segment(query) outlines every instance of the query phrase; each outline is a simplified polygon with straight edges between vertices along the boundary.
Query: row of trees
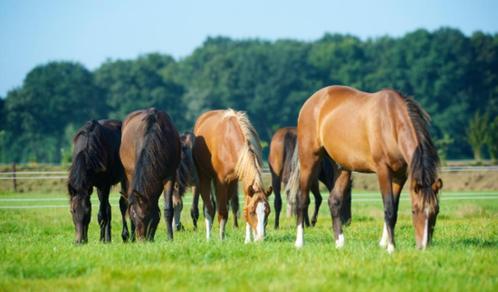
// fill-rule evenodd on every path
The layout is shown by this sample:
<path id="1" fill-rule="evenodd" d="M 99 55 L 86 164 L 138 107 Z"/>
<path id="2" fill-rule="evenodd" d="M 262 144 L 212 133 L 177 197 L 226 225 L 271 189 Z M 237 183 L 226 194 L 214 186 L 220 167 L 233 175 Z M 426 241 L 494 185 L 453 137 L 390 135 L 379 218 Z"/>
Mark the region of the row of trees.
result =
<path id="1" fill-rule="evenodd" d="M 122 119 L 133 110 L 152 106 L 168 111 L 180 131 L 190 130 L 199 113 L 210 109 L 230 107 L 247 111 L 263 141 L 268 142 L 276 129 L 283 126 L 295 125 L 298 112 L 304 100 L 321 87 L 333 84 L 349 85 L 367 91 L 375 91 L 388 87 L 415 97 L 433 117 L 433 134 L 444 155 L 449 158 L 463 158 L 472 156 L 473 152 L 470 143 L 469 122 L 476 112 L 485 114 L 492 120 L 498 115 L 498 36 L 477 32 L 468 37 L 456 29 L 442 28 L 433 32 L 421 29 L 399 38 L 386 37 L 364 40 L 349 35 L 327 34 L 317 41 L 309 42 L 290 40 L 267 41 L 255 39 L 247 40 L 235 40 L 223 37 L 209 38 L 189 56 L 180 60 L 158 53 L 144 55 L 132 60 L 108 60 L 92 72 L 80 64 L 72 62 L 53 62 L 35 67 L 26 77 L 22 86 L 9 91 L 5 99 L 0 99 L 0 162 L 18 161 L 58 162 L 69 156 L 71 136 L 88 119 L 108 117 Z"/>

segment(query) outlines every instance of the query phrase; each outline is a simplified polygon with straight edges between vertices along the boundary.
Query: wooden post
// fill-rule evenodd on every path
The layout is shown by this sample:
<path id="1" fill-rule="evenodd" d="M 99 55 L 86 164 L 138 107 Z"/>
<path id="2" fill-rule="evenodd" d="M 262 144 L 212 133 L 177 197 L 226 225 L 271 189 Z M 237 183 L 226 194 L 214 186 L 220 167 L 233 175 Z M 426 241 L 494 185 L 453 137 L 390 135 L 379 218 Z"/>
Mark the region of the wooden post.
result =
<path id="1" fill-rule="evenodd" d="M 16 175 L 16 163 L 14 162 L 12 167 L 13 173 L 13 184 L 14 192 L 17 192 L 17 188 Z"/>

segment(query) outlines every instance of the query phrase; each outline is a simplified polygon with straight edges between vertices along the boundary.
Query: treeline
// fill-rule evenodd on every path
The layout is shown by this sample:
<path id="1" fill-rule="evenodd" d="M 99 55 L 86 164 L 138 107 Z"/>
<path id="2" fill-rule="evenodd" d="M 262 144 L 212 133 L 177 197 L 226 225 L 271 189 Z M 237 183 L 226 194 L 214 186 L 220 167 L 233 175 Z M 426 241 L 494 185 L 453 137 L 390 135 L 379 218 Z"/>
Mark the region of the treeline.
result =
<path id="1" fill-rule="evenodd" d="M 279 127 L 295 125 L 298 112 L 303 102 L 314 92 L 324 86 L 335 84 L 349 85 L 366 91 L 375 91 L 385 88 L 392 88 L 416 98 L 433 117 L 433 134 L 443 156 L 454 159 L 473 157 L 477 146 L 479 155 L 497 151 L 489 130 L 498 125 L 498 36 L 477 32 L 469 36 L 449 27 L 432 32 L 420 29 L 399 38 L 386 37 L 365 40 L 349 35 L 328 34 L 313 42 L 290 40 L 267 41 L 255 39 L 237 40 L 221 37 L 209 38 L 189 56 L 180 60 L 158 53 L 144 55 L 132 60 L 108 60 L 93 72 L 75 62 L 52 62 L 38 66 L 28 73 L 22 85 L 10 91 L 4 99 L 0 99 L 0 162 L 58 162 L 70 159 L 71 137 L 86 120 L 104 118 L 122 119 L 133 110 L 152 106 L 168 111 L 180 132 L 191 129 L 198 114 L 210 109 L 230 107 L 247 111 L 263 141 L 269 141 L 273 132 Z M 487 119 L 478 130 L 473 130 L 471 120 L 480 119 L 481 115 Z M 482 131 L 487 138 L 476 146 L 471 146 L 476 138 Z"/>

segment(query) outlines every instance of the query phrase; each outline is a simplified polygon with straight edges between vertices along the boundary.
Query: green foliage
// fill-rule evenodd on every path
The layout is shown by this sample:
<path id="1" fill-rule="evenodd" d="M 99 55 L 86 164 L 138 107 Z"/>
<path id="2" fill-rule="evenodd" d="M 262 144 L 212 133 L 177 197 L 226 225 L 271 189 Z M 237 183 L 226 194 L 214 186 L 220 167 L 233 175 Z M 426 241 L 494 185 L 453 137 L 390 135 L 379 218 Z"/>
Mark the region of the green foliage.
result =
<path id="1" fill-rule="evenodd" d="M 306 99 L 322 87 L 335 84 L 349 85 L 370 92 L 390 87 L 417 99 L 432 117 L 434 141 L 439 141 L 440 155 L 452 159 L 469 158 L 473 153 L 465 130 L 475 112 L 487 112 L 491 118 L 498 116 L 498 36 L 479 32 L 467 37 L 457 29 L 442 28 L 432 32 L 420 28 L 399 38 L 385 37 L 363 40 L 350 35 L 328 34 L 313 42 L 290 40 L 266 41 L 257 39 L 235 40 L 224 37 L 210 37 L 190 55 L 178 60 L 160 53 L 147 54 L 131 60 L 107 60 L 92 73 L 79 64 L 68 62 L 53 62 L 35 67 L 27 76 L 22 86 L 9 92 L 5 99 L 0 99 L 0 129 L 5 131 L 2 138 L 4 145 L 1 162 L 21 161 L 60 162 L 69 147 L 72 134 L 88 119 L 115 118 L 122 119 L 129 113 L 137 109 L 155 107 L 168 112 L 179 131 L 191 130 L 198 115 L 207 110 L 231 107 L 235 109 L 247 111 L 263 141 L 269 142 L 276 129 L 285 126 L 295 126 L 299 110 Z M 495 145 L 488 142 L 488 149 Z"/>
<path id="2" fill-rule="evenodd" d="M 470 121 L 468 127 L 466 131 L 469 144 L 471 145 L 474 153 L 474 159 L 480 162 L 481 158 L 482 148 L 486 143 L 488 139 L 488 130 L 489 116 L 486 114 L 482 115 L 478 112 L 476 112 L 473 117 Z"/>
<path id="3" fill-rule="evenodd" d="M 498 158 L 498 116 L 495 116 L 494 120 L 490 123 L 487 137 L 486 142 L 486 144 L 488 148 L 489 154 L 492 159 L 496 161 Z"/>

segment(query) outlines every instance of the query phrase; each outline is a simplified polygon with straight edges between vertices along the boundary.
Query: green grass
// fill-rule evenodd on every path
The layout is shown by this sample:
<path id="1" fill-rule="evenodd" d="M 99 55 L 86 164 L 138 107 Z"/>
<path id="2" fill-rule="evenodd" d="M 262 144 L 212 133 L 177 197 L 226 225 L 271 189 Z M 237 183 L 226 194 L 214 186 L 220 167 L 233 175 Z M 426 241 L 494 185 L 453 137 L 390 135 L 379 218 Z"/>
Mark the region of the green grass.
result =
<path id="1" fill-rule="evenodd" d="M 188 210 L 191 197 L 187 197 L 183 217 L 186 231 L 175 233 L 174 242 L 166 242 L 165 225 L 162 219 L 154 243 L 123 244 L 120 239 L 120 219 L 116 195 L 113 195 L 113 243 L 104 245 L 98 242 L 97 205 L 94 199 L 93 216 L 89 232 L 89 244 L 77 247 L 73 243 L 74 231 L 68 208 L 2 209 L 6 206 L 54 205 L 65 206 L 67 197 L 61 194 L 0 194 L 0 290 L 66 290 L 70 289 L 113 290 L 164 290 L 168 289 L 195 290 L 330 290 L 335 288 L 348 291 L 367 290 L 449 290 L 498 291 L 498 192 L 478 193 L 444 193 L 433 246 L 425 251 L 416 251 L 409 200 L 401 202 L 397 232 L 397 251 L 391 256 L 378 247 L 383 222 L 380 195 L 355 192 L 353 204 L 353 224 L 345 230 L 346 246 L 341 251 L 334 248 L 330 227 L 331 223 L 326 204 L 322 205 L 318 226 L 305 230 L 305 247 L 297 251 L 293 246 L 295 236 L 294 219 L 283 218 L 281 229 L 275 232 L 272 227 L 274 214 L 271 213 L 265 242 L 243 245 L 244 228 L 235 229 L 229 224 L 225 241 L 218 240 L 218 224 L 213 229 L 214 239 L 206 243 L 203 217 L 198 231 L 194 233 Z M 11 198 L 27 198 L 44 199 L 47 201 L 17 201 Z M 455 199 L 473 197 L 483 199 L 469 200 Z"/>

